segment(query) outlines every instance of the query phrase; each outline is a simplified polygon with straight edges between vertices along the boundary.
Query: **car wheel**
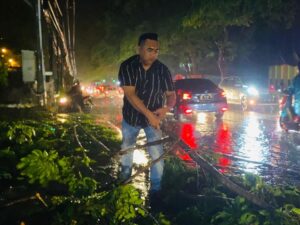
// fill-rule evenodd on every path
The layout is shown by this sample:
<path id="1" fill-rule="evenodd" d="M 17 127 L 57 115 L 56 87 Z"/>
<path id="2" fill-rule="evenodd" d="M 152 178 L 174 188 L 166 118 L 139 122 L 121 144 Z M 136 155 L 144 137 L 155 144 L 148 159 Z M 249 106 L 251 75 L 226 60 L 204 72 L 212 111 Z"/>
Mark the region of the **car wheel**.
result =
<path id="1" fill-rule="evenodd" d="M 91 113 L 92 109 L 92 105 L 88 104 L 85 104 L 83 110 L 84 113 Z"/>

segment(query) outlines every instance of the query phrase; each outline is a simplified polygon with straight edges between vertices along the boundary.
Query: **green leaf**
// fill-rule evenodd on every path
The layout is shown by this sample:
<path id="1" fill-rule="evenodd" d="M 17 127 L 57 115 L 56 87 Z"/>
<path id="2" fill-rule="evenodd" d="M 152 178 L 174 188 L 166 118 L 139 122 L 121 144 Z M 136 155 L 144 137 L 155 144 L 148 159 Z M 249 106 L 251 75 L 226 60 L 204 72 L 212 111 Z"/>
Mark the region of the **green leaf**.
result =
<path id="1" fill-rule="evenodd" d="M 293 207 L 292 212 L 298 215 L 299 217 L 300 215 L 300 208 L 294 208 Z"/>
<path id="2" fill-rule="evenodd" d="M 0 151 L 0 158 L 14 158 L 15 156 L 15 152 L 13 150 L 12 151 L 10 147 L 6 147 L 8 148 L 2 149 Z"/>
<path id="3" fill-rule="evenodd" d="M 246 213 L 244 213 L 240 218 L 240 224 L 249 225 L 249 224 L 258 225 L 259 223 L 259 221 L 256 215 L 248 212 Z"/>
<path id="4" fill-rule="evenodd" d="M 58 157 L 58 153 L 54 150 L 50 151 L 49 153 L 45 151 L 37 150 L 38 149 L 34 150 L 31 153 L 25 157 L 21 158 L 21 163 L 20 161 L 17 165 L 17 169 L 21 170 L 21 174 L 28 177 L 30 183 L 39 182 L 42 186 L 46 186 L 50 180 L 59 180 L 60 176 L 58 165 L 56 161 Z"/>

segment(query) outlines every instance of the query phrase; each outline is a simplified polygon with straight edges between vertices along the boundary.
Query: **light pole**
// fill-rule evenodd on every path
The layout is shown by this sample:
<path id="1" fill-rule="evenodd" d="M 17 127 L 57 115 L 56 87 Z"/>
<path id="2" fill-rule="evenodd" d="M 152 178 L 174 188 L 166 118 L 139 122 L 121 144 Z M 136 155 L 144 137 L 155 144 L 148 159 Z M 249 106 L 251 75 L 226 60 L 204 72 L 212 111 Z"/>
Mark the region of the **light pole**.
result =
<path id="1" fill-rule="evenodd" d="M 37 79 L 37 89 L 38 93 L 40 93 L 42 97 L 40 100 L 40 102 L 44 107 L 47 103 L 47 96 L 45 78 L 45 71 L 44 56 L 43 51 L 42 34 L 41 15 L 41 0 L 36 0 L 36 7 L 37 35 L 38 44 L 37 53 L 38 68 Z"/>
<path id="2" fill-rule="evenodd" d="M 37 37 L 37 87 L 37 91 L 42 97 L 43 98 L 39 99 L 41 105 L 45 106 L 47 103 L 46 89 L 45 76 L 45 69 L 44 58 L 42 40 L 42 34 L 41 13 L 41 0 L 36 0 L 35 10 L 36 12 L 36 21 L 37 33 L 36 31 Z M 24 0 L 24 1 L 27 5 L 33 9 L 35 8 L 29 0 Z"/>

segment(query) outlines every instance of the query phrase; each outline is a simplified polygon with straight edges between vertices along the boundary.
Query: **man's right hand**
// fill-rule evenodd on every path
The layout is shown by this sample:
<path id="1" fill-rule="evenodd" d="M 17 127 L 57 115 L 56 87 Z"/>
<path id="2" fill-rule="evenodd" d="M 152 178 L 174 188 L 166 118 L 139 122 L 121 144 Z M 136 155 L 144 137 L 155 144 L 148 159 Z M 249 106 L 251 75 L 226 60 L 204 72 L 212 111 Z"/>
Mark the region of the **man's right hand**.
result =
<path id="1" fill-rule="evenodd" d="M 152 113 L 148 115 L 147 118 L 149 122 L 150 125 L 156 129 L 160 129 L 160 121 L 159 117 L 155 115 L 155 114 L 151 112 Z"/>

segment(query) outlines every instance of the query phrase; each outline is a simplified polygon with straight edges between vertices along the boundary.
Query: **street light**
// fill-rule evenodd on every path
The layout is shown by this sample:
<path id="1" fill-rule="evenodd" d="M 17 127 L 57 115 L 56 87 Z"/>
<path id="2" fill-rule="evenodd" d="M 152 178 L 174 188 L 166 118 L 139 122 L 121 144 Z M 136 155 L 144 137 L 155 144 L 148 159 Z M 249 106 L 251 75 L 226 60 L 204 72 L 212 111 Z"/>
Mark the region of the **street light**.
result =
<path id="1" fill-rule="evenodd" d="M 8 61 L 11 67 L 13 67 L 15 63 L 14 59 L 10 58 L 9 60 L 8 58 Z"/>
<path id="2" fill-rule="evenodd" d="M 1 51 L 4 55 L 5 54 L 7 53 L 7 49 L 6 48 L 2 48 Z"/>

